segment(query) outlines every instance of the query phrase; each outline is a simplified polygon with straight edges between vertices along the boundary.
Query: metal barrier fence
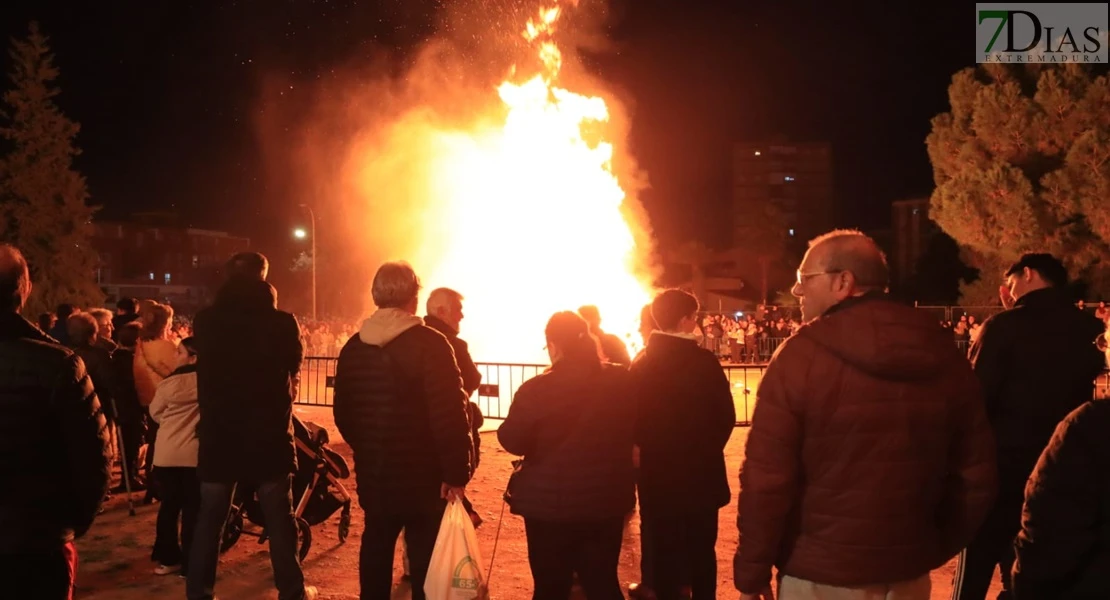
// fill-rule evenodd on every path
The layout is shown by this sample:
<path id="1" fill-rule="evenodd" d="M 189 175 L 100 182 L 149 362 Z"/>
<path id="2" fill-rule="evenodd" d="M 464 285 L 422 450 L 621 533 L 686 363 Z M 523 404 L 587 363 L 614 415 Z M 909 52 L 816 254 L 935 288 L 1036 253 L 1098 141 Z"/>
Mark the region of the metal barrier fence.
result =
<path id="1" fill-rule="evenodd" d="M 475 399 L 487 419 L 502 420 L 506 417 L 514 395 L 523 383 L 547 369 L 549 365 L 531 364 L 478 363 L 477 367 L 482 374 L 482 382 Z M 729 382 L 736 413 L 736 426 L 750 426 L 758 390 L 766 368 L 766 364 L 741 365 L 737 364 L 723 364 L 722 368 Z M 337 359 L 313 357 L 306 359 L 301 372 L 301 383 L 296 404 L 315 406 L 331 406 L 333 402 L 334 376 Z M 1095 383 L 1095 398 L 1110 398 L 1110 370 L 1099 376 Z"/>

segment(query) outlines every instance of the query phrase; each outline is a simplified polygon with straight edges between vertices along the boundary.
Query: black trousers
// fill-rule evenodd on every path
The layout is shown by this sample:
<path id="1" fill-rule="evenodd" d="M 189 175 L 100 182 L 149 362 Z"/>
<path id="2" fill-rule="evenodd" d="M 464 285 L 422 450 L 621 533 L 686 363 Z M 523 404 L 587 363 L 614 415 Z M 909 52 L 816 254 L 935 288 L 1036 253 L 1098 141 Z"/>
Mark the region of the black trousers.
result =
<path id="1" fill-rule="evenodd" d="M 718 509 L 712 509 L 682 514 L 648 514 L 644 516 L 644 525 L 648 530 L 654 547 L 653 566 L 653 575 L 654 590 L 659 600 L 679 600 L 683 585 L 689 582 L 692 592 L 692 600 L 712 600 L 716 598 L 717 564 L 715 551 L 718 529 Z"/>
<path id="2" fill-rule="evenodd" d="M 952 600 L 981 600 L 985 599 L 996 569 L 1000 570 L 1000 578 L 1004 588 L 997 600 L 1006 600 L 1010 598 L 1011 570 L 1015 561 L 1014 540 L 1021 527 L 1021 504 L 1014 498 L 1004 498 L 991 512 L 975 537 L 960 555 L 954 578 Z"/>
<path id="3" fill-rule="evenodd" d="M 567 600 L 573 585 L 573 575 L 577 573 L 584 593 L 589 600 L 616 600 L 624 598 L 616 572 L 619 564 L 624 517 L 614 517 L 598 521 L 576 522 L 551 522 L 525 518 L 525 523 L 529 560 L 534 582 L 533 600 Z"/>
<path id="4" fill-rule="evenodd" d="M 388 600 L 392 596 L 393 566 L 397 540 L 403 529 L 408 552 L 413 600 L 425 600 L 424 585 L 443 514 L 439 512 L 408 515 L 388 515 L 366 512 L 359 562 L 360 600 Z"/>
<path id="5" fill-rule="evenodd" d="M 76 547 L 72 541 L 50 550 L 35 550 L 10 555 L 0 554 L 0 578 L 4 583 L 4 591 L 0 596 L 4 598 L 25 598 L 39 600 L 72 600 L 78 560 Z"/>
<path id="6" fill-rule="evenodd" d="M 154 474 L 157 480 L 161 497 L 156 526 L 156 536 L 151 558 L 162 565 L 171 566 L 181 564 L 183 572 L 187 572 L 187 566 L 200 504 L 200 484 L 195 467 L 155 467 Z M 177 525 L 180 517 L 180 545 Z"/>

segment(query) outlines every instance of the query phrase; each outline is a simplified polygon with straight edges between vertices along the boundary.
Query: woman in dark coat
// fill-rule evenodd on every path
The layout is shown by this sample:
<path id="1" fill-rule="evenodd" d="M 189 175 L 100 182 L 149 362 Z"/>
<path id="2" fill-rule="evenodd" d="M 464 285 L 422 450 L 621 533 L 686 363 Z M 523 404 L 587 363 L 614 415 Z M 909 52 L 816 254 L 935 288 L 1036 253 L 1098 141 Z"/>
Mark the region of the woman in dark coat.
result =
<path id="1" fill-rule="evenodd" d="M 590 600 L 623 598 L 617 575 L 624 518 L 634 507 L 633 434 L 635 411 L 626 368 L 602 364 L 585 321 L 575 313 L 557 312 L 546 327 L 547 348 L 553 365 L 549 371 L 524 383 L 517 392 L 508 415 L 498 432 L 498 439 L 507 452 L 525 457 L 509 486 L 511 512 L 524 517 L 530 564 L 535 584 L 534 599 L 567 599 L 576 572 L 586 595 Z"/>

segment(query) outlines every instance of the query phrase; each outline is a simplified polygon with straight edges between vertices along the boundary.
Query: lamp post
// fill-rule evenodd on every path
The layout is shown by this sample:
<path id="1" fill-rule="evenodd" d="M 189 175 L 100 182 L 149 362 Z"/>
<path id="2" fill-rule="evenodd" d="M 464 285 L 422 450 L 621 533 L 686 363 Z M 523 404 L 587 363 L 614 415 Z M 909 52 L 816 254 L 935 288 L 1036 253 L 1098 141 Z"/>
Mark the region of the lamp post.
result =
<path id="1" fill-rule="evenodd" d="M 300 207 L 304 208 L 309 212 L 311 220 L 311 232 L 310 230 L 311 244 L 312 272 L 312 312 L 313 320 L 317 320 L 317 285 L 316 281 L 317 267 L 316 234 L 316 219 L 312 207 L 306 204 L 300 204 Z M 297 237 L 303 239 L 304 235 L 303 229 L 295 233 Z"/>

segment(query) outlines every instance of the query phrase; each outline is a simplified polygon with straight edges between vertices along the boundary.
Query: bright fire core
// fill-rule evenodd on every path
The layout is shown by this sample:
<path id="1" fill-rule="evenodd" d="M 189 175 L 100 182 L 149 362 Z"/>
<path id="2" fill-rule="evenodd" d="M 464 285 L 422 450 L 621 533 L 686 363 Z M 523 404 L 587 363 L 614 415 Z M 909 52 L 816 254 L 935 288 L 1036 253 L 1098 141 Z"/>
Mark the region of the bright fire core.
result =
<path id="1" fill-rule="evenodd" d="M 583 127 L 609 120 L 606 101 L 555 87 L 563 57 L 550 37 L 561 10 L 557 7 L 540 11 L 539 18 L 529 22 L 523 35 L 538 51 L 545 70 L 522 83 L 504 82 L 497 90 L 506 110 L 502 122 L 473 131 L 436 132 L 428 217 L 436 223 L 413 261 L 428 290 L 445 285 L 465 295 L 463 332 L 477 361 L 547 363 L 543 332 L 547 319 L 555 312 L 593 303 L 600 308 L 603 329 L 622 337 L 632 350 L 639 344 L 637 329 L 640 308 L 649 300 L 649 287 L 637 279 L 637 260 L 647 253 L 637 250 L 630 226 L 620 210 L 626 196 L 612 169 L 613 144 L 583 139 Z"/>

